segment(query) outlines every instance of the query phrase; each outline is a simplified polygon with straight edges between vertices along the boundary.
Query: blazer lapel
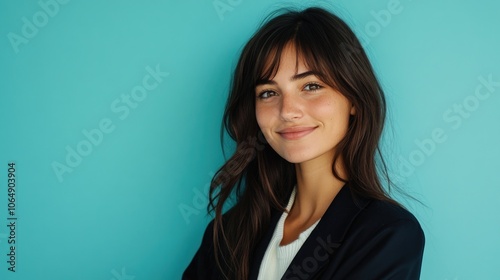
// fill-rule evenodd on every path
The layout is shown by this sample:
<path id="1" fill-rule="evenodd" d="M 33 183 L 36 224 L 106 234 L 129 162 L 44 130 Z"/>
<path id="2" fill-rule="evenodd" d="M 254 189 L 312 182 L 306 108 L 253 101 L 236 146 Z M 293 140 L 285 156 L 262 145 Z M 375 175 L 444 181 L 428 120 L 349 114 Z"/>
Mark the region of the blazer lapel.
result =
<path id="1" fill-rule="evenodd" d="M 350 191 L 348 182 L 343 187 L 329 206 L 321 219 L 299 250 L 281 279 L 296 279 L 292 277 L 297 275 L 297 279 L 311 279 L 321 272 L 323 267 L 327 264 L 329 259 L 335 252 L 342 242 L 347 231 L 350 225 L 358 214 L 370 201 L 366 199 L 359 199 L 355 202 Z M 261 263 L 282 212 L 273 209 L 271 217 L 269 228 L 255 249 L 253 254 L 249 277 L 250 280 L 257 280 Z"/>
<path id="2" fill-rule="evenodd" d="M 250 267 L 249 280 L 257 280 L 261 263 L 269 243 L 273 235 L 274 231 L 281 216 L 282 212 L 280 212 L 275 209 L 273 209 L 271 214 L 271 218 L 269 226 L 267 231 L 255 249 L 254 254 L 252 258 L 252 262 Z"/>
<path id="3" fill-rule="evenodd" d="M 370 200 L 366 199 L 360 199 L 354 200 L 349 187 L 349 183 L 346 183 L 334 199 L 319 222 L 299 250 L 281 279 L 314 279 L 317 274 L 320 273 L 336 250 L 341 244 L 349 227 L 361 210 L 367 206 Z"/>

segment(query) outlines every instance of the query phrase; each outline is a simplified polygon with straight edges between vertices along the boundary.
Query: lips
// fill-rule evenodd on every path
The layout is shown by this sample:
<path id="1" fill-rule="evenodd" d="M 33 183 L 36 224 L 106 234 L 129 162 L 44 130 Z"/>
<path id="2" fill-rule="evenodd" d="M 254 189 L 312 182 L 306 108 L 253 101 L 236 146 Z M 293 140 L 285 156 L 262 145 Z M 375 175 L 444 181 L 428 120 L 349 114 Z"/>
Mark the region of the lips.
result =
<path id="1" fill-rule="evenodd" d="M 296 140 L 301 138 L 307 135 L 313 131 L 317 127 L 290 127 L 292 128 L 288 128 L 278 131 L 278 134 L 282 137 L 288 140 Z"/>

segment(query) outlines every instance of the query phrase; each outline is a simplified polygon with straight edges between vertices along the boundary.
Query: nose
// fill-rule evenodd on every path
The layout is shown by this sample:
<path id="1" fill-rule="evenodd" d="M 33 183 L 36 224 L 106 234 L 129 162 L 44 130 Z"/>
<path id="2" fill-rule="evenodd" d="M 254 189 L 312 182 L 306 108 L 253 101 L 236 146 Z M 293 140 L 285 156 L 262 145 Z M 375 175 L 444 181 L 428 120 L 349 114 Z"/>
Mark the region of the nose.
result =
<path id="1" fill-rule="evenodd" d="M 292 94 L 286 94 L 286 93 L 282 95 L 280 115 L 283 121 L 293 121 L 301 118 L 303 114 L 302 107 L 300 102 L 299 97 L 297 97 Z"/>

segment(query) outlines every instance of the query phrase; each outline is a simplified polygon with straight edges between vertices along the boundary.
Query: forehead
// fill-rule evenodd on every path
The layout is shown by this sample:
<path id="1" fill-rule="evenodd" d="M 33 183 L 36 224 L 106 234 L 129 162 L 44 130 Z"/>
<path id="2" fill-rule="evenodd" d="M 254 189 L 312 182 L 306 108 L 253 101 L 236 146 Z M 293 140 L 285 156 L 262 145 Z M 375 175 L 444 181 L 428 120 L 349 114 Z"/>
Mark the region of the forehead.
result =
<path id="1" fill-rule="evenodd" d="M 277 47 L 269 54 L 267 58 L 261 74 L 261 78 L 268 79 L 273 79 L 277 75 L 285 74 L 289 75 L 293 75 L 304 72 L 310 70 L 304 55 L 297 49 L 293 43 L 288 43 L 281 49 Z"/>

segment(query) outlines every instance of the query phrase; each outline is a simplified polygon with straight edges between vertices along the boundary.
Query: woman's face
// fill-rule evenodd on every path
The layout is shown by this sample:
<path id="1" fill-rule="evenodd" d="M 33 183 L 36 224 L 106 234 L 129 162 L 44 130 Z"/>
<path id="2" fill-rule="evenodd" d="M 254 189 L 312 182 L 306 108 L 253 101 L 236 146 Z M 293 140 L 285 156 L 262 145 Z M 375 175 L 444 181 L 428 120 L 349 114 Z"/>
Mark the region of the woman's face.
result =
<path id="1" fill-rule="evenodd" d="M 350 101 L 337 91 L 322 81 L 307 69 L 299 57 L 298 69 L 296 73 L 296 54 L 293 45 L 289 44 L 282 52 L 278 73 L 270 80 L 257 85 L 255 90 L 256 98 L 256 117 L 259 126 L 270 146 L 282 157 L 292 163 L 301 163 L 317 159 L 331 161 L 336 147 L 346 134 L 350 115 L 356 112 Z"/>

